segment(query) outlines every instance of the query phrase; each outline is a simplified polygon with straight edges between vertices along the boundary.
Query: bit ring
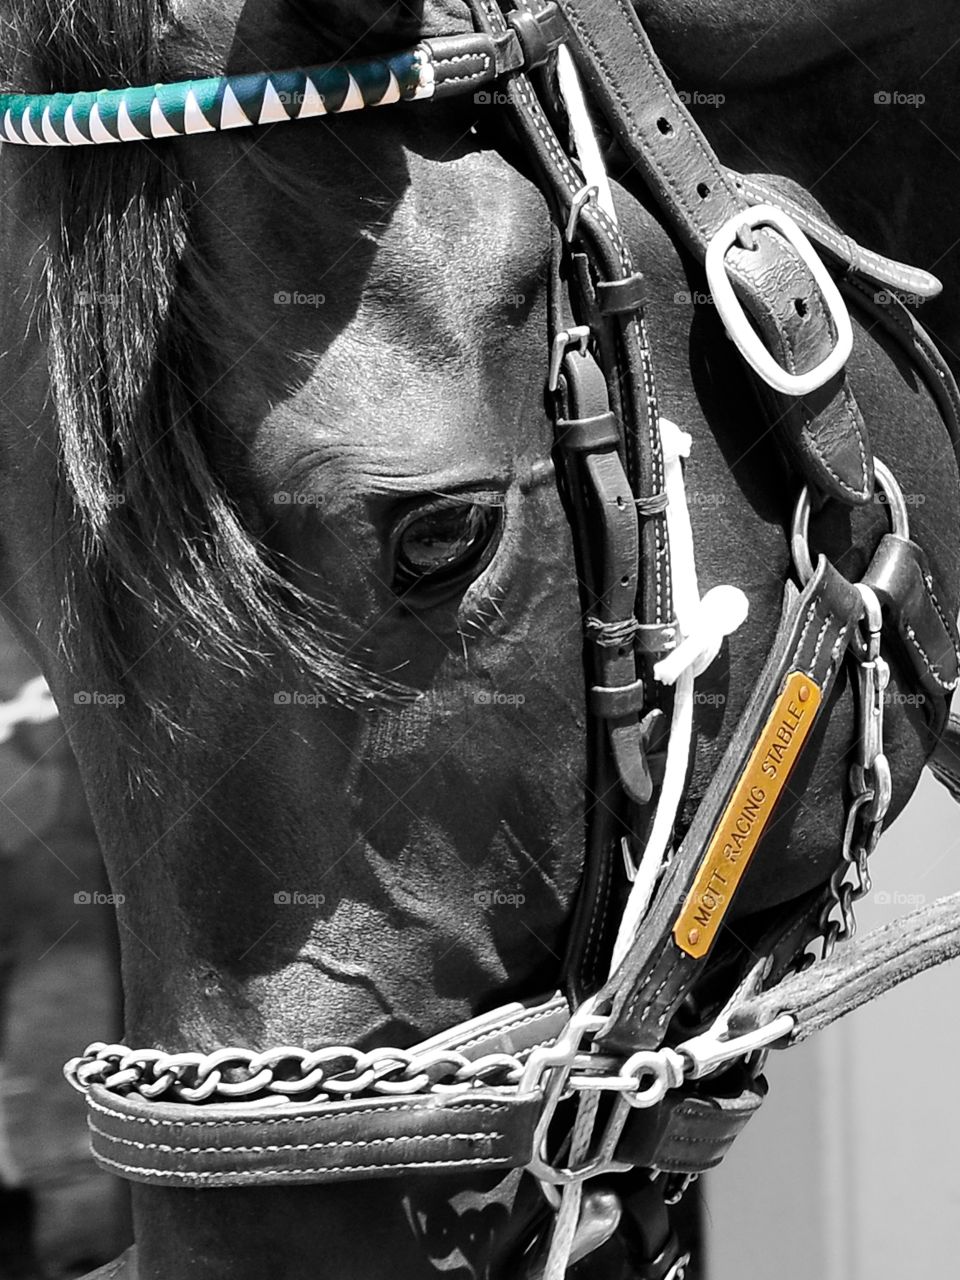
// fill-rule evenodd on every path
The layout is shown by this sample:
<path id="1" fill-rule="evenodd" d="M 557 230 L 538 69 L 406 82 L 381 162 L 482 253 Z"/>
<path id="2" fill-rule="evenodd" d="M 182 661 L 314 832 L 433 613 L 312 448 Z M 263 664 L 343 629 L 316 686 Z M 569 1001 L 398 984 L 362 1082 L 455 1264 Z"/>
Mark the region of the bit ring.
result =
<path id="1" fill-rule="evenodd" d="M 809 486 L 805 485 L 798 498 L 794 513 L 791 531 L 791 547 L 795 566 L 801 586 L 805 587 L 815 573 L 809 546 L 809 524 L 812 502 Z M 880 492 L 889 507 L 893 534 L 904 539 L 910 539 L 909 515 L 903 493 L 893 473 L 879 458 L 874 458 L 874 466 Z"/>

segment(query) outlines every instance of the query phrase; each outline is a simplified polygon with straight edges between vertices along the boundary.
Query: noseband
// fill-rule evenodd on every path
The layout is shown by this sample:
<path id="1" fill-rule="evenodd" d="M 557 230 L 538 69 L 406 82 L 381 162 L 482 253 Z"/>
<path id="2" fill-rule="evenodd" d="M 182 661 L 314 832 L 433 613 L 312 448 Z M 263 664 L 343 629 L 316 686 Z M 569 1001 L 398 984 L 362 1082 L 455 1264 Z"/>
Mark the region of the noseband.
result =
<path id="1" fill-rule="evenodd" d="M 764 1096 L 758 1065 L 766 1050 L 793 1044 L 904 977 L 960 952 L 957 900 L 932 905 L 882 933 L 851 943 L 854 901 L 869 889 L 869 867 L 892 793 L 882 722 L 889 653 L 922 699 L 948 782 L 957 739 L 946 715 L 960 667 L 956 634 L 923 551 L 913 540 L 896 477 L 877 460 L 845 370 L 854 337 L 846 300 L 855 299 L 898 344 L 939 407 L 956 446 L 958 392 L 939 352 L 890 290 L 933 296 L 940 286 L 926 273 L 868 252 L 837 231 L 810 198 L 794 198 L 723 168 L 672 87 L 630 6 L 605 0 L 562 0 L 501 10 L 492 0 L 472 0 L 475 33 L 431 39 L 395 55 L 327 66 L 72 95 L 0 95 L 0 139 L 29 146 L 82 146 L 153 140 L 303 120 L 375 106 L 497 91 L 551 210 L 554 248 L 543 381 L 556 436 L 557 479 L 573 531 L 582 599 L 590 721 L 585 862 L 560 997 L 499 1009 L 407 1050 L 291 1047 L 175 1054 L 96 1043 L 66 1067 L 68 1079 L 86 1095 L 95 1157 L 109 1171 L 152 1185 L 195 1188 L 300 1183 L 439 1170 L 528 1168 L 558 1215 L 533 1274 L 559 1278 L 590 1233 L 590 1178 L 648 1168 L 655 1200 L 643 1273 L 650 1280 L 678 1280 L 685 1262 L 661 1210 L 689 1178 L 717 1164 Z M 746 615 L 746 601 L 731 587 L 700 595 L 682 471 L 691 438 L 661 417 L 645 318 L 647 287 L 621 232 L 593 120 L 659 206 L 664 222 L 706 273 L 713 299 L 794 478 L 798 498 L 792 541 L 798 581 L 785 583 L 777 636 L 715 775 L 678 848 L 672 841 L 691 754 L 694 682 Z M 737 888 L 755 858 L 794 766 L 812 744 L 844 667 L 858 685 L 856 755 L 847 780 L 847 823 L 830 880 L 786 909 L 750 950 L 718 944 Z M 807 526 L 811 502 L 860 507 L 873 501 L 877 481 L 894 518 L 859 582 L 849 583 L 827 559 L 810 555 Z M 705 1002 L 696 993 L 722 950 L 723 979 Z M 811 967 L 804 958 L 819 939 L 822 959 Z"/>

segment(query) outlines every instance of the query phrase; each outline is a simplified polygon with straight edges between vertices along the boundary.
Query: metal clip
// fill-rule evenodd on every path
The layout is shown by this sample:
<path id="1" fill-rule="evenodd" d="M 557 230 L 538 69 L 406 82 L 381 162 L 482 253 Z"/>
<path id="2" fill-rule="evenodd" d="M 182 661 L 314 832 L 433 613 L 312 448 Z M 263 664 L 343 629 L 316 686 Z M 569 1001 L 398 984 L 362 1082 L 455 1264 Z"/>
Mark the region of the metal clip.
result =
<path id="1" fill-rule="evenodd" d="M 599 1031 L 609 1019 L 597 1014 L 598 997 L 592 997 L 579 1008 L 553 1045 L 537 1049 L 530 1055 L 520 1086 L 521 1092 L 543 1090 L 543 1104 L 534 1134 L 532 1158 L 526 1168 L 544 1184 L 565 1185 L 578 1182 L 602 1172 L 626 1170 L 628 1166 L 614 1162 L 611 1155 L 620 1133 L 613 1133 L 608 1124 L 601 1140 L 578 1166 L 557 1167 L 550 1163 L 545 1153 L 549 1130 L 559 1103 L 572 1089 L 571 1076 L 575 1063 L 581 1054 L 581 1044 L 586 1035 Z"/>
<path id="2" fill-rule="evenodd" d="M 544 1184 L 567 1185 L 607 1172 L 620 1172 L 629 1167 L 613 1157 L 631 1109 L 652 1107 L 658 1104 L 670 1089 L 683 1085 L 685 1064 L 677 1052 L 668 1048 L 637 1053 L 626 1060 L 613 1075 L 602 1068 L 613 1065 L 608 1058 L 582 1053 L 581 1043 L 585 1037 L 600 1030 L 609 1019 L 596 1013 L 597 1000 L 595 996 L 578 1010 L 554 1045 L 533 1051 L 520 1085 L 521 1091 L 543 1090 L 543 1105 L 534 1134 L 533 1156 L 526 1168 Z M 545 1152 L 550 1127 L 560 1101 L 576 1090 L 584 1099 L 597 1090 L 618 1092 L 605 1125 L 580 1163 L 564 1167 L 553 1166 Z"/>
<path id="3" fill-rule="evenodd" d="M 779 1041 L 792 1034 L 796 1025 L 794 1017 L 789 1013 L 781 1015 L 771 1023 L 743 1035 L 728 1039 L 721 1038 L 721 1033 L 715 1028 L 678 1046 L 678 1054 L 687 1060 L 686 1079 L 699 1080 L 738 1059 L 748 1057 L 759 1050 L 770 1048 Z"/>
<path id="4" fill-rule="evenodd" d="M 870 802 L 863 815 L 871 823 L 879 823 L 888 810 L 892 794 L 892 785 L 889 763 L 884 752 L 884 695 L 890 680 L 890 666 L 880 655 L 881 636 L 883 619 L 881 606 L 874 590 L 862 583 L 856 586 L 864 602 L 865 612 L 864 624 L 865 638 L 861 638 L 858 670 L 861 731 L 857 746 L 857 759 L 850 769 L 850 783 L 854 796 L 858 798 L 870 793 Z"/>
<path id="5" fill-rule="evenodd" d="M 562 331 L 555 336 L 552 346 L 547 385 L 550 392 L 557 392 L 561 368 L 567 352 L 574 346 L 582 356 L 587 354 L 591 330 L 588 325 L 578 325 Z"/>

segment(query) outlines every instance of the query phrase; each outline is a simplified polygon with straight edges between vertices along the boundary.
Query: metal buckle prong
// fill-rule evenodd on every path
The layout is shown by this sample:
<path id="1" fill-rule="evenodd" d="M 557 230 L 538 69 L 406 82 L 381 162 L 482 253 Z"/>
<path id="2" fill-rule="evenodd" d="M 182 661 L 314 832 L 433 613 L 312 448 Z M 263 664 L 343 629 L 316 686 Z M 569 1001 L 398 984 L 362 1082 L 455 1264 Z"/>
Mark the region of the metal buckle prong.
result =
<path id="1" fill-rule="evenodd" d="M 781 1015 L 771 1023 L 743 1035 L 724 1040 L 715 1028 L 678 1046 L 677 1053 L 686 1060 L 686 1079 L 698 1080 L 742 1057 L 747 1057 L 759 1050 L 770 1048 L 779 1041 L 792 1034 L 796 1026 L 796 1019 L 789 1013 Z"/>
<path id="2" fill-rule="evenodd" d="M 575 348 L 582 356 L 587 354 L 589 341 L 592 335 L 589 325 L 577 325 L 558 333 L 553 340 L 547 385 L 550 392 L 557 392 L 560 374 L 564 358 L 571 348 Z"/>
<path id="3" fill-rule="evenodd" d="M 599 195 L 599 187 L 595 184 L 582 186 L 576 193 L 573 198 L 570 211 L 565 230 L 565 239 L 568 245 L 572 244 L 576 231 L 577 225 L 583 209 L 590 200 L 597 199 Z"/>

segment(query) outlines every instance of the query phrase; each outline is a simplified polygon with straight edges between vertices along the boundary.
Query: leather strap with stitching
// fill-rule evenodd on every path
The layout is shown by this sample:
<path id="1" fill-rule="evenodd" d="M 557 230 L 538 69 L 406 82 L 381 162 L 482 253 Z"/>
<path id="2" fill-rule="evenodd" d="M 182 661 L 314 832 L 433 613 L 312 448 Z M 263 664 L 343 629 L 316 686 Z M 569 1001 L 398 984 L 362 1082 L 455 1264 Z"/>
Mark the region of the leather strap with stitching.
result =
<path id="1" fill-rule="evenodd" d="M 797 1026 L 785 1043 L 796 1044 L 896 986 L 927 969 L 960 957 L 960 894 L 954 894 L 924 906 L 838 948 L 830 959 L 785 979 L 774 988 L 744 1002 L 730 1018 L 730 1033 L 737 1036 L 770 1023 L 781 1013 L 793 1014 Z"/>
<path id="2" fill-rule="evenodd" d="M 656 1049 L 661 1044 L 668 1021 L 704 967 L 708 954 L 698 959 L 678 947 L 671 932 L 730 797 L 789 672 L 806 671 L 822 691 L 821 709 L 827 706 L 829 694 L 863 608 L 858 592 L 822 556 L 813 577 L 801 594 L 788 582 L 780 626 L 770 655 L 737 728 L 685 838 L 668 869 L 653 904 L 629 953 L 600 994 L 612 1003 L 611 1023 L 598 1040 L 607 1050 L 626 1054 L 644 1049 Z"/>
<path id="3" fill-rule="evenodd" d="M 702 262 L 714 234 L 732 217 L 749 207 L 749 201 L 720 162 L 674 90 L 628 0 L 557 0 L 570 26 L 570 41 L 586 79 L 628 160 L 660 203 L 686 246 Z M 804 372 L 817 366 L 832 350 L 836 338 L 819 289 L 808 268 L 778 232 L 765 227 L 755 233 L 753 248 L 733 247 L 726 256 L 726 266 L 735 289 L 774 356 L 790 372 Z M 866 426 L 843 374 L 804 400 L 782 395 L 757 379 L 758 392 L 782 443 L 807 480 L 824 494 L 851 505 L 869 502 L 873 492 L 872 452 Z"/>
<path id="4" fill-rule="evenodd" d="M 636 508 L 629 515 L 638 532 L 638 562 L 627 571 L 628 585 L 622 588 L 606 564 L 586 583 L 600 599 L 599 623 L 623 616 L 620 597 L 627 591 L 635 597 L 633 612 L 638 628 L 627 644 L 611 649 L 624 673 L 611 682 L 594 679 L 596 690 L 616 690 L 621 712 L 628 697 L 637 708 L 627 716 L 606 717 L 599 732 L 590 720 L 590 788 L 587 799 L 587 861 L 570 938 L 566 968 L 570 987 L 576 995 L 593 981 L 607 943 L 611 920 L 608 906 L 621 837 L 635 823 L 617 793 L 618 776 L 627 800 L 635 805 L 649 798 L 649 779 L 628 764 L 640 762 L 634 745 L 641 693 L 651 693 L 648 670 L 637 655 L 641 636 L 647 662 L 656 661 L 657 650 L 672 647 L 673 612 L 669 549 L 664 511 L 650 506 L 637 525 L 637 513 L 657 499 L 664 487 L 657 392 L 642 310 L 642 293 L 631 255 L 615 221 L 592 199 L 583 200 L 583 177 L 571 162 L 530 76 L 520 73 L 512 75 L 505 109 L 531 158 L 533 172 L 551 208 L 555 225 L 573 241 L 564 257 L 564 283 L 578 323 L 589 325 L 592 349 L 606 380 L 606 405 L 599 408 L 569 406 L 557 416 L 580 421 L 610 411 L 619 429 L 618 453 Z M 596 460 L 577 464 L 581 476 L 592 471 L 591 485 L 600 504 L 623 494 L 609 460 Z M 489 35 L 501 34 L 507 21 L 494 0 L 470 0 L 476 22 Z M 567 328 L 554 300 L 551 316 L 554 336 Z M 593 710 L 612 710 L 612 695 L 594 694 Z M 614 762 L 597 759 L 608 736 L 617 755 Z M 601 295 L 599 285 L 622 282 L 620 293 Z M 609 530 L 627 518 L 609 511 L 604 519 Z M 589 563 L 597 548 L 582 545 L 581 565 Z M 628 679 L 627 665 L 634 664 L 635 676 Z M 622 750 L 630 737 L 629 756 Z"/>
<path id="5" fill-rule="evenodd" d="M 403 1169 L 440 1172 L 468 1168 L 508 1168 L 527 1163 L 532 1156 L 534 1128 L 540 1111 L 540 1095 L 478 1090 L 464 1099 L 420 1096 L 244 1108 L 165 1103 L 118 1095 L 94 1084 L 87 1099 L 92 1151 L 98 1163 L 109 1171 L 135 1181 L 171 1187 L 208 1187 L 308 1183 L 389 1175 Z"/>

